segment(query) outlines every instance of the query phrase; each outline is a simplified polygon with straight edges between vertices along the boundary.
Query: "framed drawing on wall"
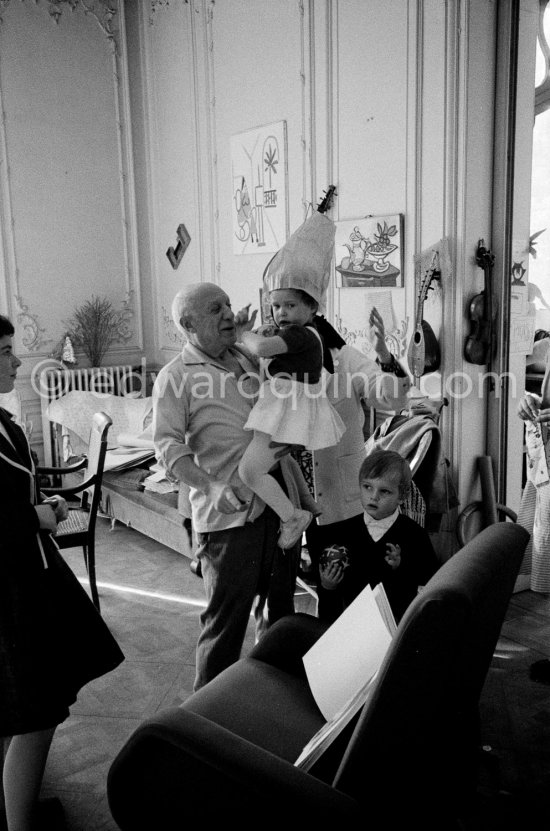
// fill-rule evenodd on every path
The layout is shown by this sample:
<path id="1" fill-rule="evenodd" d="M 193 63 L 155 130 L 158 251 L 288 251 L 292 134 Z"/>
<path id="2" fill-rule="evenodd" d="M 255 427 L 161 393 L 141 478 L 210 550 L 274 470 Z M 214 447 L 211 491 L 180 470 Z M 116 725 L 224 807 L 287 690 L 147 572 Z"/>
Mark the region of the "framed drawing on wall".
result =
<path id="1" fill-rule="evenodd" d="M 397 214 L 379 216 L 369 216 L 359 219 L 336 222 L 335 247 L 335 258 L 338 288 L 367 287 L 403 287 L 403 214 Z"/>
<path id="2" fill-rule="evenodd" d="M 288 237 L 287 156 L 287 133 L 285 120 L 275 123 L 257 127 L 235 135 L 231 139 L 233 248 L 234 254 L 269 253 L 278 251 Z"/>

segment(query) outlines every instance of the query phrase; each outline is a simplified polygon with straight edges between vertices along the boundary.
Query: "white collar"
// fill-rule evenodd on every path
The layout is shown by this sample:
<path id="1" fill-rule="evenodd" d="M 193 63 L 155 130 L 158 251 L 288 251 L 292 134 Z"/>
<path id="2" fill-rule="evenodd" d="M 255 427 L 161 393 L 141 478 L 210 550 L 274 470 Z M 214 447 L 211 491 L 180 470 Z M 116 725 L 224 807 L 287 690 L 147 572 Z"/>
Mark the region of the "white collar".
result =
<path id="1" fill-rule="evenodd" d="M 384 535 L 394 523 L 399 515 L 399 509 L 396 509 L 392 514 L 387 517 L 378 520 L 374 518 L 366 512 L 364 512 L 363 518 L 368 531 L 373 540 L 377 541 L 383 537 Z"/>

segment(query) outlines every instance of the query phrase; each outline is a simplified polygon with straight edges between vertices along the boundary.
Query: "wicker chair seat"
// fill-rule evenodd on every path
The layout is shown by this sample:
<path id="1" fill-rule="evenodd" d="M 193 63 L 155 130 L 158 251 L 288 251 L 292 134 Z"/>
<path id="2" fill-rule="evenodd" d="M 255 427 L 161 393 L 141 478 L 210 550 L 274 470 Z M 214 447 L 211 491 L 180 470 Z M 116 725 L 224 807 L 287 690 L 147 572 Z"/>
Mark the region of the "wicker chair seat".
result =
<path id="1" fill-rule="evenodd" d="M 58 524 L 57 528 L 56 537 L 63 536 L 67 534 L 87 532 L 89 520 L 89 512 L 79 509 L 70 509 L 68 518 L 62 522 Z"/>

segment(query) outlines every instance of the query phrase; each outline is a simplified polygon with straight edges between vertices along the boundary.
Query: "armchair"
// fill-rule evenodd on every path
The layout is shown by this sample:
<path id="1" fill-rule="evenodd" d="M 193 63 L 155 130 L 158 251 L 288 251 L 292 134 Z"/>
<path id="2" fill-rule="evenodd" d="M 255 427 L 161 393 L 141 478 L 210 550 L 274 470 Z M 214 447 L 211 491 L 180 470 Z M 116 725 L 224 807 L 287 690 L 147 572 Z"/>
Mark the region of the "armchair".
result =
<path id="1" fill-rule="evenodd" d="M 77 505 L 69 505 L 69 517 L 58 524 L 55 539 L 60 549 L 82 546 L 89 581 L 92 600 L 99 612 L 100 606 L 96 580 L 95 553 L 95 528 L 98 509 L 101 497 L 101 487 L 107 444 L 107 435 L 112 422 L 111 418 L 103 412 L 98 412 L 93 415 L 87 454 L 85 458 L 72 466 L 64 467 L 38 467 L 35 472 L 41 476 L 45 475 L 62 476 L 85 471 L 82 481 L 71 487 L 41 487 L 41 492 L 45 495 L 59 494 L 68 500 L 73 500 L 80 495 L 80 499 Z"/>
<path id="2" fill-rule="evenodd" d="M 236 662 L 178 707 L 163 710 L 137 728 L 115 758 L 108 774 L 107 792 L 112 815 L 122 831 L 144 831 L 151 828 L 177 829 L 184 820 L 214 828 L 214 823 L 264 825 L 338 823 L 338 827 L 383 827 L 392 831 L 418 824 L 431 831 L 460 828 L 460 819 L 469 812 L 475 794 L 479 738 L 478 702 L 529 535 L 518 525 L 500 522 L 483 530 L 439 569 L 405 612 L 379 672 L 374 692 L 362 710 L 307 773 L 293 764 L 307 742 L 325 722 L 311 694 L 301 658 L 327 627 L 316 618 L 301 614 L 285 617 L 274 624 L 246 657 Z"/>

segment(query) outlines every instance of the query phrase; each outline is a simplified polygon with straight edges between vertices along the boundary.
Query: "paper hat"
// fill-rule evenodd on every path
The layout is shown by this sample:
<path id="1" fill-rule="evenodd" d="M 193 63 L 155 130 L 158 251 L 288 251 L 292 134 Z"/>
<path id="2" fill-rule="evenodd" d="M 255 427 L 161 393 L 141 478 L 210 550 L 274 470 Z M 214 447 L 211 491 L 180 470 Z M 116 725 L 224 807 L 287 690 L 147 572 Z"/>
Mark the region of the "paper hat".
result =
<path id="1" fill-rule="evenodd" d="M 301 289 L 311 296 L 319 305 L 319 311 L 324 314 L 326 302 L 326 295 L 330 277 L 330 267 L 334 247 L 335 223 L 317 210 L 294 232 L 284 246 L 279 250 L 268 264 L 263 277 L 264 290 L 268 292 L 278 289 Z"/>

